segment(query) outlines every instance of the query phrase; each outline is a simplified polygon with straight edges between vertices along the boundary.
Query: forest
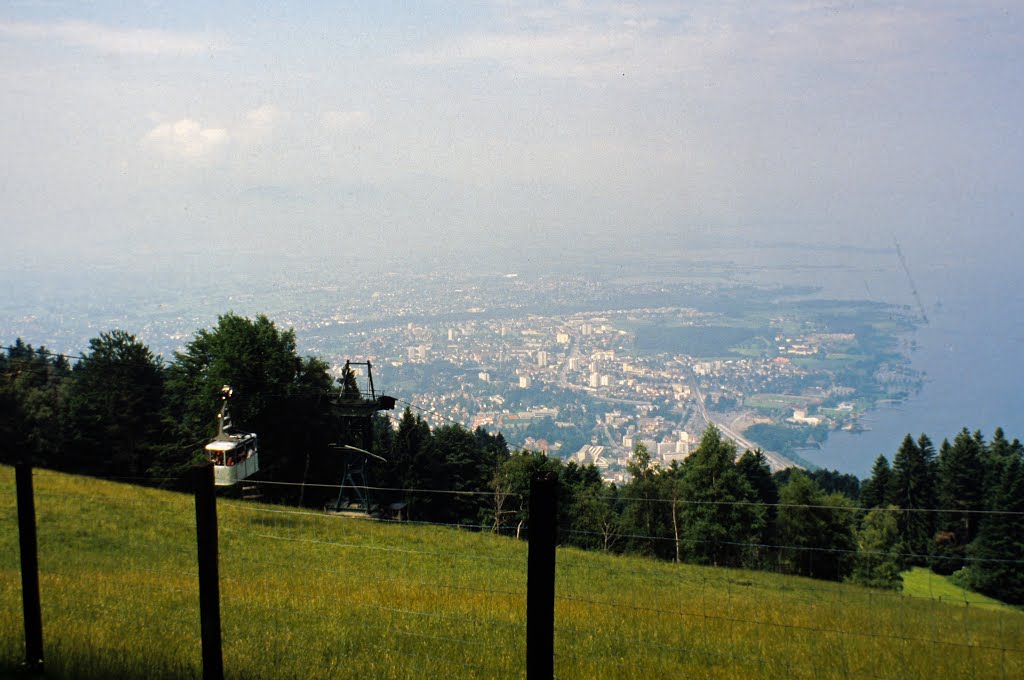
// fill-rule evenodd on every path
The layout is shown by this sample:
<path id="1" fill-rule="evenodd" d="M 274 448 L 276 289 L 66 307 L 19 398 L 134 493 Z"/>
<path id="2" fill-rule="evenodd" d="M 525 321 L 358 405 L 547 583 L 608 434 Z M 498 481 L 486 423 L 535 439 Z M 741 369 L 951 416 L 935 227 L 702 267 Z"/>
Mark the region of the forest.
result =
<path id="1" fill-rule="evenodd" d="M 167 488 L 185 488 L 185 472 L 204 457 L 203 448 L 215 432 L 219 393 L 224 385 L 232 386 L 231 421 L 241 430 L 259 433 L 261 468 L 258 481 L 288 483 L 266 486 L 265 500 L 322 509 L 338 495 L 346 460 L 338 445 L 368 442 L 375 456 L 364 475 L 373 515 L 388 519 L 400 507 L 402 519 L 453 525 L 525 539 L 529 528 L 528 497 L 532 474 L 553 471 L 560 479 L 559 522 L 561 543 L 611 553 L 628 553 L 693 564 L 754 568 L 899 590 L 902 571 L 925 566 L 965 587 L 1014 604 L 1024 604 L 1024 446 L 998 428 L 989 438 L 965 428 L 936 447 L 927 435 L 906 436 L 890 458 L 879 456 L 867 480 L 833 471 L 789 469 L 772 475 L 761 451 L 741 451 L 714 427 L 706 430 L 697 449 L 684 461 L 662 466 L 638 443 L 629 462 L 630 481 L 618 486 L 602 482 L 600 470 L 529 451 L 511 450 L 502 435 L 449 422 L 433 428 L 411 403 L 400 413 L 383 411 L 366 419 L 371 435 L 355 442 L 352 420 L 339 405 L 360 389 L 352 372 L 335 381 L 324 362 L 297 354 L 295 332 L 281 329 L 264 315 L 249 319 L 228 312 L 212 328 L 202 329 L 167 361 L 122 329 L 99 334 L 80 357 L 68 357 L 17 340 L 0 355 L 0 463 L 25 461 L 57 470 Z"/>

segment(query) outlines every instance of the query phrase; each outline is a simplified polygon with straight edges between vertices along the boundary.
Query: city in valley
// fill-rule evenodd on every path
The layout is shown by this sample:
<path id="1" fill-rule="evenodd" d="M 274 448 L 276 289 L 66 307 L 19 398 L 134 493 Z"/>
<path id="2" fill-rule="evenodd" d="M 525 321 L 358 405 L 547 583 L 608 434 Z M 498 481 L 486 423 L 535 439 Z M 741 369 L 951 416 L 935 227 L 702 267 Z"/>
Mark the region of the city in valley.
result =
<path id="1" fill-rule="evenodd" d="M 882 402 L 902 399 L 919 387 L 921 378 L 909 369 L 910 335 L 916 320 L 909 308 L 868 301 L 828 300 L 808 288 L 739 284 L 721 280 L 600 280 L 579 276 L 530 276 L 493 274 L 387 275 L 371 279 L 268 282 L 263 289 L 226 291 L 226 299 L 212 295 L 200 306 L 179 307 L 172 293 L 157 287 L 136 299 L 126 290 L 118 303 L 92 303 L 87 288 L 46 312 L 21 309 L 0 333 L 74 355 L 87 346 L 88 338 L 115 327 L 130 331 L 166 357 L 184 345 L 198 329 L 212 325 L 218 313 L 267 314 L 278 326 L 294 328 L 301 353 L 323 358 L 338 375 L 347 360 L 371 362 L 376 389 L 394 396 L 434 426 L 452 422 L 501 432 L 512 447 L 545 451 L 560 458 L 598 466 L 608 480 L 622 480 L 633 445 L 644 442 L 655 460 L 666 466 L 687 456 L 711 422 L 744 449 L 762 448 L 773 468 L 809 464 L 800 454 L 824 440 L 833 428 L 858 429 L 861 416 Z"/>

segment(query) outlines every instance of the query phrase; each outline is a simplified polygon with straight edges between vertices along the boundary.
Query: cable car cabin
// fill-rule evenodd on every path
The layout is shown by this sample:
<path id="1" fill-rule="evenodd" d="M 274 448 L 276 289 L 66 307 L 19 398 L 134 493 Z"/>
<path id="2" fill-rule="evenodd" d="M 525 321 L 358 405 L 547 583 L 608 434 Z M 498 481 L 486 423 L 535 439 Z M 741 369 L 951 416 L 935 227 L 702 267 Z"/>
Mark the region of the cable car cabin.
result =
<path id="1" fill-rule="evenodd" d="M 228 431 L 231 427 L 227 408 L 228 400 L 234 395 L 231 386 L 226 385 L 221 388 L 220 398 L 222 403 L 218 415 L 218 432 L 216 437 L 204 447 L 214 467 L 215 486 L 230 486 L 256 473 L 259 469 L 257 435 L 250 433 L 232 433 Z"/>
<path id="2" fill-rule="evenodd" d="M 215 485 L 220 486 L 232 485 L 256 473 L 259 469 L 257 436 L 253 434 L 226 434 L 207 444 L 205 448 L 214 466 Z"/>

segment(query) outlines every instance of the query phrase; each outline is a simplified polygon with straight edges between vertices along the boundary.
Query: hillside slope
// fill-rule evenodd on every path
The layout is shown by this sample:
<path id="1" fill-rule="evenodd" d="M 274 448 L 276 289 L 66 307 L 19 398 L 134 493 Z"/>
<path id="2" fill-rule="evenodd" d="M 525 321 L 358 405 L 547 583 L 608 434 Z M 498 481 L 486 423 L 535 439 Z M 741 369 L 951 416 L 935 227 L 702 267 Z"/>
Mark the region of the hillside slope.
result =
<path id="1" fill-rule="evenodd" d="M 509 539 L 450 527 L 389 524 L 235 501 L 219 502 L 221 553 L 221 587 L 225 667 L 228 678 L 517 677 L 524 673 L 526 544 Z M 1024 613 L 1005 607 L 968 606 L 762 572 L 694 567 L 566 549 L 558 553 L 556 620 L 556 674 L 560 677 L 766 677 L 807 678 L 1024 677 Z M 41 471 L 35 472 L 47 678 L 199 677 L 199 626 L 194 537 L 194 505 L 190 496 Z M 0 672 L 13 670 L 22 657 L 20 587 L 13 471 L 3 466 L 0 475 L 0 561 Z"/>

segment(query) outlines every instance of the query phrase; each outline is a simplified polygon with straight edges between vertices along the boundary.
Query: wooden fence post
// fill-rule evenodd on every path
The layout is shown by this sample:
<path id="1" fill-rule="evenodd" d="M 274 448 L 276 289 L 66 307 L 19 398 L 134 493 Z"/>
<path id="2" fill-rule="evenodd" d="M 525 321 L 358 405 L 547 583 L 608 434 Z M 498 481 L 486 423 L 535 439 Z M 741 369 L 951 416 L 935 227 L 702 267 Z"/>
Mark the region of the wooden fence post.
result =
<path id="1" fill-rule="evenodd" d="M 193 470 L 193 480 L 195 497 L 199 591 L 201 625 L 203 680 L 223 680 L 223 666 L 219 590 L 218 555 L 218 536 L 213 463 L 207 462 L 197 465 Z"/>
<path id="2" fill-rule="evenodd" d="M 528 680 L 550 680 L 554 674 L 554 614 L 557 517 L 558 475 L 553 472 L 535 473 L 531 479 L 529 505 L 526 646 L 526 676 Z"/>
<path id="3" fill-rule="evenodd" d="M 38 568 L 37 537 L 32 474 L 33 470 L 30 463 L 19 463 L 15 465 L 16 473 L 16 489 L 19 538 L 26 656 L 24 665 L 31 673 L 43 673 L 43 649 L 42 622 Z"/>

